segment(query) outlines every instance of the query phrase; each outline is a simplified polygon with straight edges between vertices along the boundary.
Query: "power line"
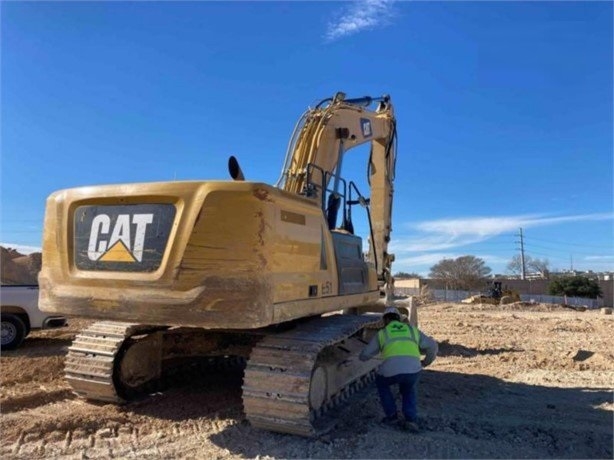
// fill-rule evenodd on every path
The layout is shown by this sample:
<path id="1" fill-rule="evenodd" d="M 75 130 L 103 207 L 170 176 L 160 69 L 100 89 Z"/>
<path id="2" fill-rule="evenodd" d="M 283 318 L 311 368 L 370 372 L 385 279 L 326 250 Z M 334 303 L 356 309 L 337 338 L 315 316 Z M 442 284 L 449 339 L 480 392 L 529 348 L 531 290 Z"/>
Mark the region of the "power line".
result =
<path id="1" fill-rule="evenodd" d="M 530 249 L 534 252 L 531 248 L 537 248 L 557 253 L 563 253 L 568 254 L 570 251 L 576 254 L 595 255 L 595 253 L 600 251 L 582 251 L 575 249 L 569 249 L 555 248 L 544 246 L 538 245 L 532 244 L 526 244 L 525 246 Z"/>
<path id="2" fill-rule="evenodd" d="M 2 222 L 5 223 L 9 222 L 12 223 L 42 223 L 44 219 L 41 217 L 42 218 L 34 219 L 2 219 Z"/>
<path id="3" fill-rule="evenodd" d="M 33 233 L 41 233 L 42 231 L 42 229 L 36 230 L 8 230 L 4 228 L 3 228 L 1 232 L 3 234 L 14 234 Z"/>
<path id="4" fill-rule="evenodd" d="M 542 256 L 555 259 L 560 259 L 564 256 L 554 256 L 554 257 L 550 254 L 546 254 L 539 252 L 538 252 L 531 250 L 532 251 L 527 251 L 531 254 L 541 255 Z"/>
<path id="5" fill-rule="evenodd" d="M 604 248 L 613 249 L 614 247 L 613 245 L 606 245 L 608 246 L 600 245 L 589 245 L 577 243 L 564 242 L 548 239 L 544 239 L 532 237 L 531 237 L 527 239 L 534 240 L 550 243 L 567 245 L 568 246 L 580 246 L 596 248 Z"/>

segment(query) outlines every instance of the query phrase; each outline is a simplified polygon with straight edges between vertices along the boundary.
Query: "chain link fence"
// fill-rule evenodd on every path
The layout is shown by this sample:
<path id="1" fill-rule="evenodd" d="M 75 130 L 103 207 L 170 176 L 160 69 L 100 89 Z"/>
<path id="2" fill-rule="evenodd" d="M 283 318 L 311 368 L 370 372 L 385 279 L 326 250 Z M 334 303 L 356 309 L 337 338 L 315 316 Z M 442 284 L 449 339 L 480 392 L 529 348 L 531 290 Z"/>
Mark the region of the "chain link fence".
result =
<path id="1" fill-rule="evenodd" d="M 585 306 L 590 309 L 595 309 L 603 307 L 604 303 L 603 299 L 594 299 L 556 296 L 528 294 L 521 294 L 520 297 L 522 301 L 534 303 L 563 304 L 573 306 Z M 479 291 L 442 290 L 434 289 L 429 289 L 430 296 L 436 301 L 445 302 L 459 302 L 474 295 L 480 295 Z M 400 294 L 412 296 L 419 296 L 421 293 L 419 288 L 411 288 L 395 287 L 395 294 Z"/>

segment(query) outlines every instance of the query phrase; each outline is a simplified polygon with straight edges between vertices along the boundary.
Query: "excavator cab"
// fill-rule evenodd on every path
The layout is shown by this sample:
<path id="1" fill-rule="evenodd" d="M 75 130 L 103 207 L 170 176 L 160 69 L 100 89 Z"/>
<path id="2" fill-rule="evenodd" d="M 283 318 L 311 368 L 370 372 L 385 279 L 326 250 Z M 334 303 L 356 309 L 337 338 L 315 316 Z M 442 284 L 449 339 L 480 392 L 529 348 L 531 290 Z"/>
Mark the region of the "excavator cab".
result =
<path id="1" fill-rule="evenodd" d="M 498 281 L 493 281 L 491 284 L 489 291 L 489 297 L 498 300 L 500 300 L 502 296 L 502 282 Z"/>
<path id="2" fill-rule="evenodd" d="M 337 174 L 324 171 L 315 164 L 309 163 L 307 167 L 307 177 L 311 178 L 305 184 L 305 194 L 321 197 L 322 210 L 332 237 L 339 280 L 339 294 L 343 295 L 364 292 L 369 290 L 369 267 L 374 265 L 368 261 L 363 250 L 363 238 L 354 234 L 354 227 L 352 219 L 352 208 L 357 205 L 361 205 L 365 210 L 368 219 L 369 233 L 372 238 L 373 234 L 369 205 L 370 200 L 362 195 L 353 181 L 348 182 Z M 341 210 L 341 218 L 338 216 Z"/>

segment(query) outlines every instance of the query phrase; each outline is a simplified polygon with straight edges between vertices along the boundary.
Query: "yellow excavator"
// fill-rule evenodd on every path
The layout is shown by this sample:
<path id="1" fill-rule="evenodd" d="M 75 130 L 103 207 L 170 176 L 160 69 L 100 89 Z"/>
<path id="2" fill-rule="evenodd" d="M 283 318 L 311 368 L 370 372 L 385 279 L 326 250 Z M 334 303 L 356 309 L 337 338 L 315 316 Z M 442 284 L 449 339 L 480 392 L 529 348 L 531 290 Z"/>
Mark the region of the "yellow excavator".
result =
<path id="1" fill-rule="evenodd" d="M 275 186 L 246 181 L 235 157 L 229 158 L 230 181 L 183 181 L 83 187 L 57 191 L 47 199 L 44 226 L 42 269 L 39 276 L 41 308 L 47 312 L 100 319 L 78 334 L 66 354 L 65 376 L 75 392 L 87 399 L 121 403 L 150 390 L 159 382 L 198 361 L 220 366 L 233 362 L 244 363 L 242 395 L 246 417 L 255 427 L 306 436 L 320 435 L 335 423 L 330 411 L 372 380 L 376 362 L 355 359 L 379 320 L 383 305 L 383 288 L 390 279 L 393 255 L 388 253 L 396 155 L 396 122 L 390 97 L 348 99 L 340 92 L 304 112 L 293 132 L 279 181 Z M 370 143 L 371 150 L 366 167 L 370 194 L 363 196 L 355 183 L 341 176 L 351 148 Z M 353 233 L 352 208 L 364 207 L 369 222 L 368 253 L 363 252 L 363 239 Z"/>

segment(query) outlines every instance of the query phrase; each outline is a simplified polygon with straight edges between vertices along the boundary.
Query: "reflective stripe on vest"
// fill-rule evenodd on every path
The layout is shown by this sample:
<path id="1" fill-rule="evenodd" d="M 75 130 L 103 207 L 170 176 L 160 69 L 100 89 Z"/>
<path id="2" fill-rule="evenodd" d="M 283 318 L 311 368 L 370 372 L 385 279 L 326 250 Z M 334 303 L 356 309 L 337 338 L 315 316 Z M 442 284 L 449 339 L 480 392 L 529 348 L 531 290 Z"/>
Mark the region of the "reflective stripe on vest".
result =
<path id="1" fill-rule="evenodd" d="M 378 332 L 378 336 L 380 349 L 384 359 L 396 356 L 407 356 L 420 358 L 419 339 L 419 332 L 417 328 L 398 321 L 393 321 Z"/>

